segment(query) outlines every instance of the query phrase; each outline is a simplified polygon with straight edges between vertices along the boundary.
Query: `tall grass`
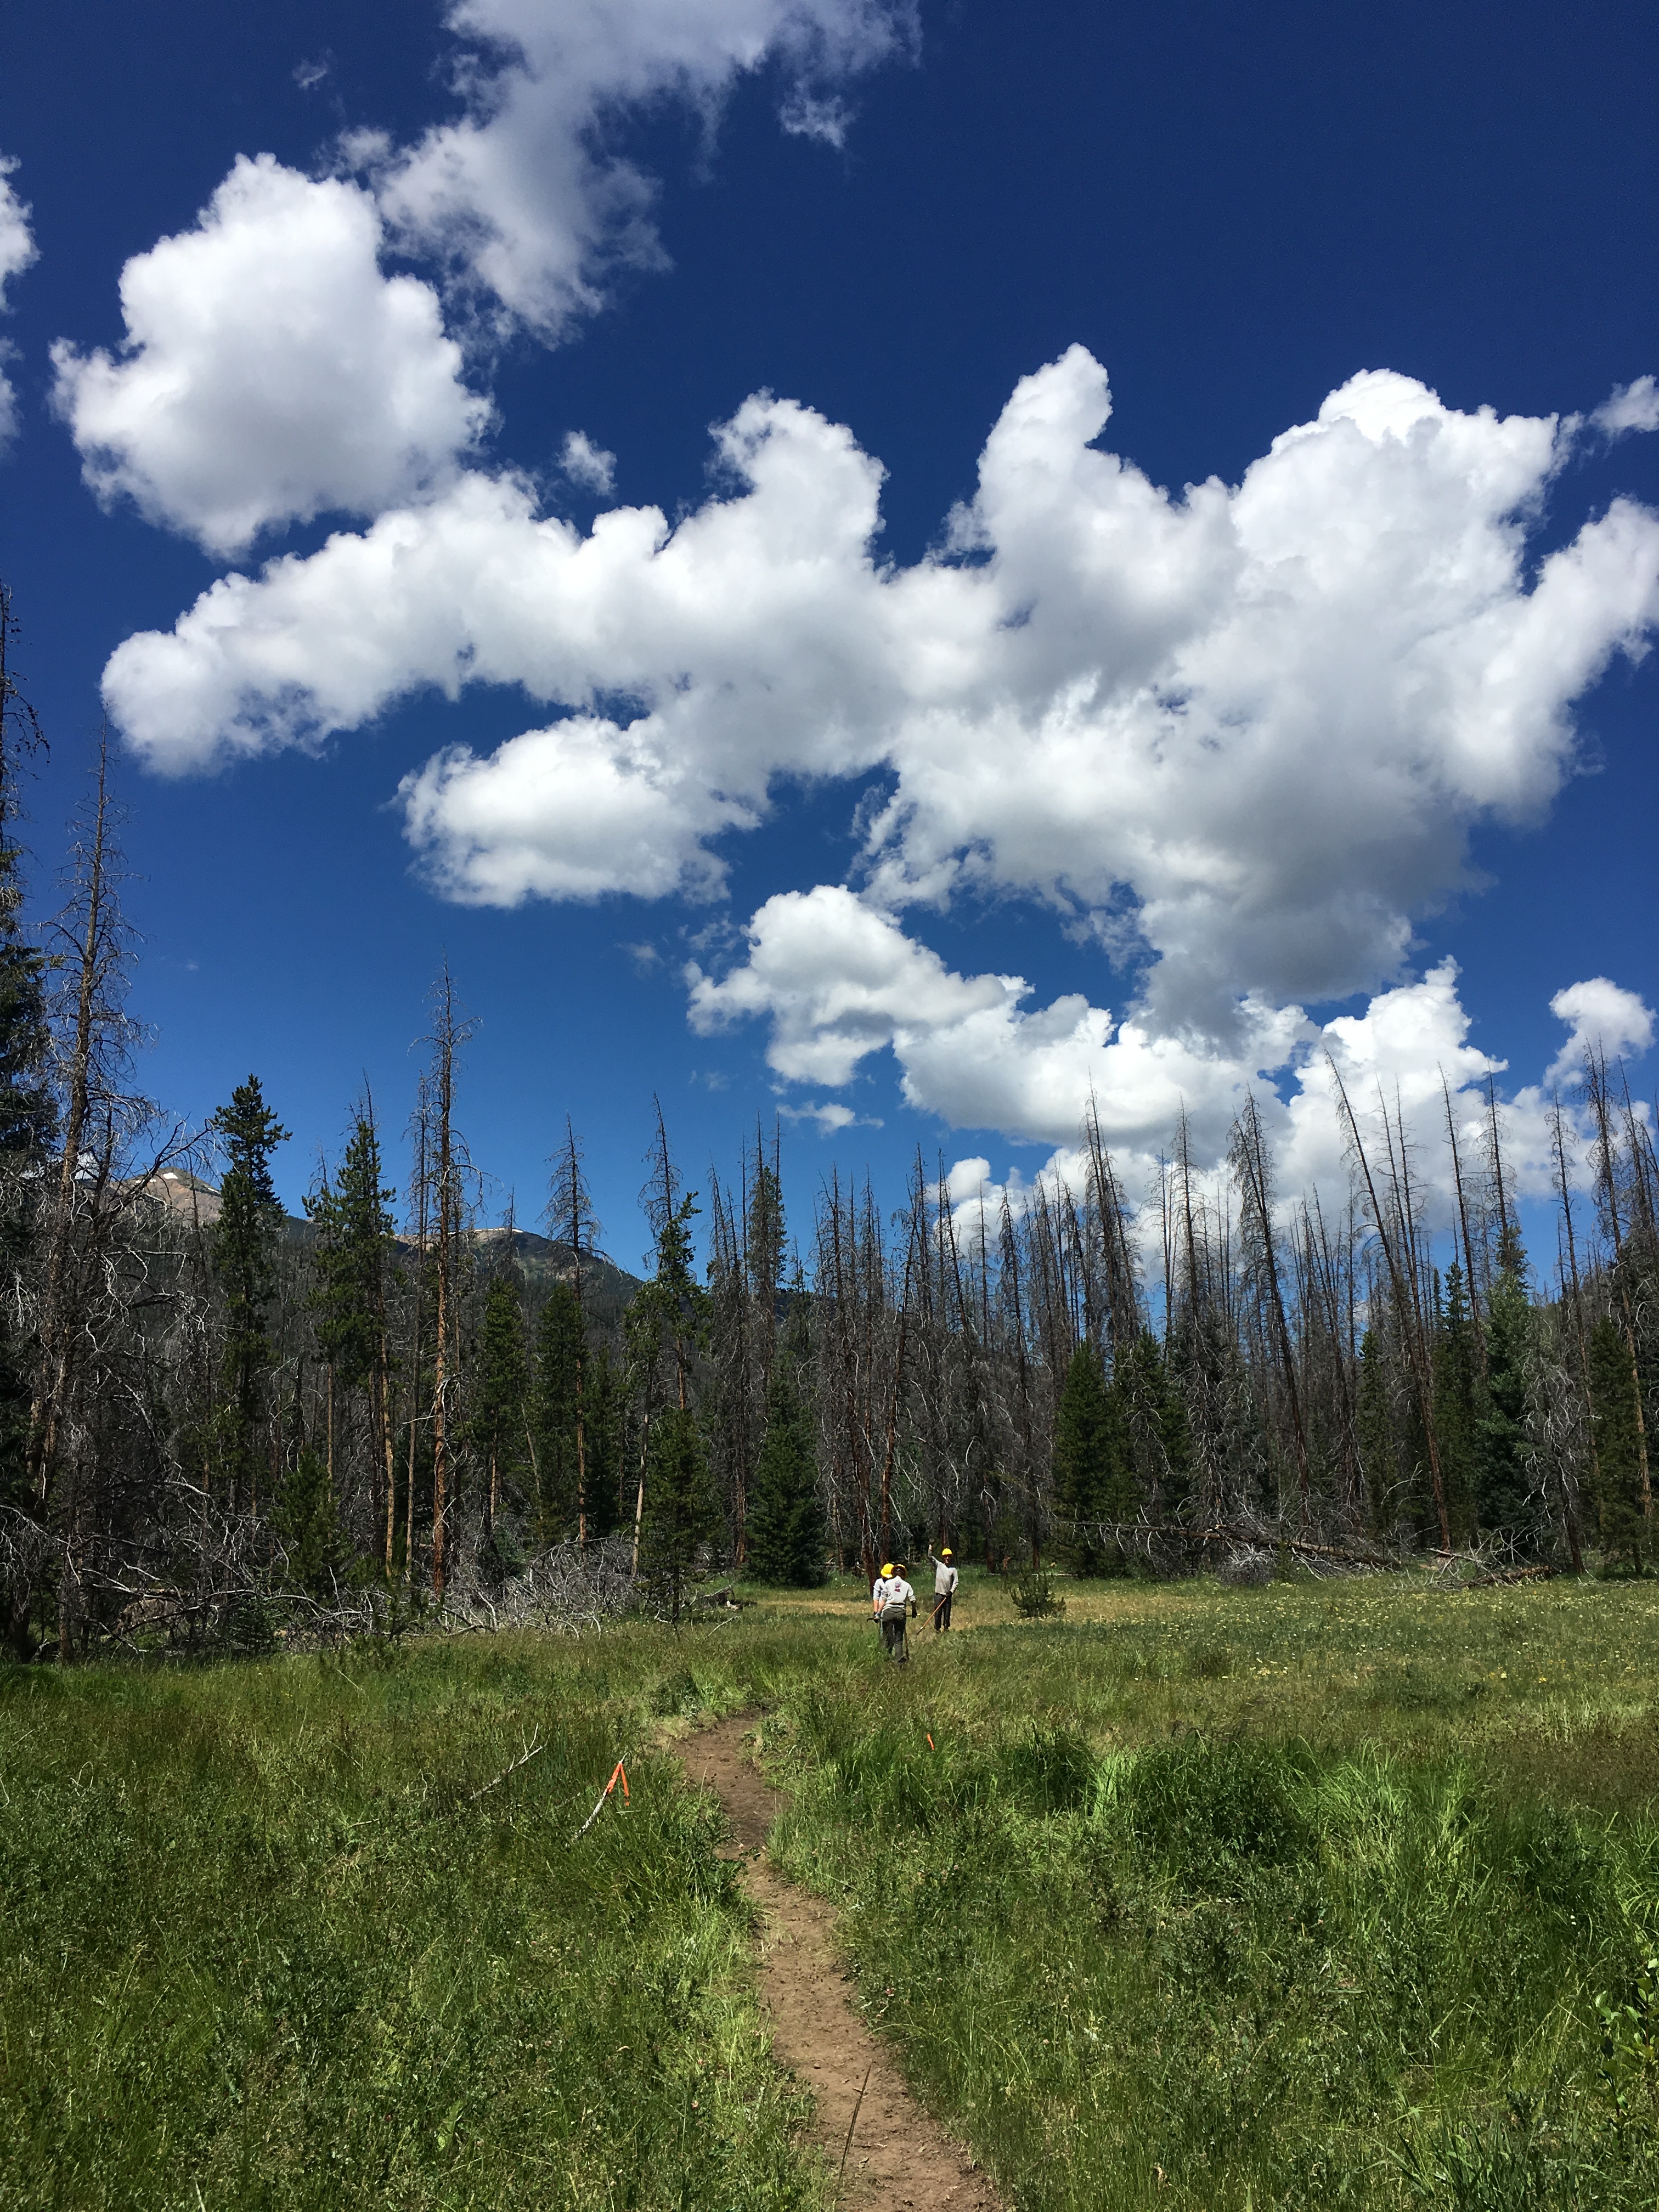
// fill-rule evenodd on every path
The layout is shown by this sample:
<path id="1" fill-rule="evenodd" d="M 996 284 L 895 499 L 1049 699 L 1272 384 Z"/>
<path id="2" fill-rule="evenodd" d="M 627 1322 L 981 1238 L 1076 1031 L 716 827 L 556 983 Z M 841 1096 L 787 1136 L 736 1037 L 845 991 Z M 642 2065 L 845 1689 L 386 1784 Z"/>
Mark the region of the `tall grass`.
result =
<path id="1" fill-rule="evenodd" d="M 516 1638 L 411 1649 L 389 1665 L 290 1658 L 180 1676 L 33 1671 L 0 1675 L 0 2200 L 9 2206 L 325 2206 L 813 2207 L 825 2197 L 823 2164 L 800 2148 L 799 2099 L 768 2059 L 745 1963 L 748 1912 L 716 1850 L 717 1818 L 660 1757 L 629 1765 L 633 1798 L 571 1841 L 617 1756 L 717 1711 L 763 1709 L 764 1757 L 794 1794 L 774 1846 L 787 1871 L 836 1901 L 861 2000 L 933 2106 L 956 2123 L 1027 2212 L 1138 2206 L 1241 2212 L 1274 2207 L 1621 2208 L 1659 2202 L 1656 1980 L 1643 1962 L 1659 1949 L 1659 1595 L 1637 1584 L 1444 1594 L 1389 1584 L 1070 1590 L 1063 1621 L 1022 1622 L 997 1587 L 969 1579 L 958 1618 L 977 1632 L 921 1637 L 909 1669 L 886 1669 L 851 1592 L 785 1601 L 673 1638 L 643 1626 L 579 1644 Z M 537 1732 L 548 1748 L 478 1796 Z"/>
<path id="2" fill-rule="evenodd" d="M 1598 1589 L 1467 1601 L 1376 1589 L 1183 1594 L 1111 1602 L 1095 1622 L 966 1638 L 914 1675 L 787 1696 L 768 1736 L 797 1792 L 775 1847 L 789 1872 L 838 1898 L 871 2013 L 900 2039 L 922 2093 L 959 2124 L 1030 2212 L 1129 2207 L 1650 2207 L 1659 2200 L 1659 1998 L 1642 1965 L 1659 1946 L 1651 1597 Z"/>
<path id="3" fill-rule="evenodd" d="M 9 2207 L 209 2207 L 817 2205 L 819 2176 L 790 2142 L 799 2102 L 770 2066 L 742 1967 L 750 1916 L 716 1850 L 715 1814 L 647 1759 L 579 1845 L 571 1843 L 619 1752 L 640 1741 L 635 1707 L 611 1692 L 608 1666 L 531 1650 L 412 1652 L 388 1672 L 301 1660 L 157 1680 L 114 1674 L 0 1674 L 0 2199 Z M 472 1796 L 535 1732 L 548 1747 L 496 1788 Z"/>

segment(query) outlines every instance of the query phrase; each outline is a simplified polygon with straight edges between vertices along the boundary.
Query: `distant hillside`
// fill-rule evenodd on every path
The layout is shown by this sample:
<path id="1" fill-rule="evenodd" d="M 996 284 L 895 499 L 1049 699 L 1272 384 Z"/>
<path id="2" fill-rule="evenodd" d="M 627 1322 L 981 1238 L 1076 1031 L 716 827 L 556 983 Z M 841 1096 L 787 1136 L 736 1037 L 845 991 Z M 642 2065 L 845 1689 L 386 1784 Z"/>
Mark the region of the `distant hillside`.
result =
<path id="1" fill-rule="evenodd" d="M 186 1222 L 206 1227 L 216 1223 L 222 1207 L 217 1188 L 183 1169 L 168 1169 L 148 1178 L 143 1185 L 143 1194 L 157 1202 L 166 1212 Z"/>
<path id="2" fill-rule="evenodd" d="M 570 1245 L 527 1231 L 491 1227 L 469 1232 L 480 1260 L 490 1272 L 510 1264 L 518 1269 L 536 1305 L 556 1283 L 570 1281 L 574 1272 Z M 222 1204 L 216 1187 L 180 1168 L 149 1177 L 143 1192 L 174 1218 L 205 1229 L 217 1224 Z M 639 1287 L 641 1280 L 602 1254 L 584 1257 L 584 1299 L 592 1320 L 603 1328 L 614 1324 Z M 308 1247 L 317 1234 L 309 1219 L 285 1215 L 284 1233 L 290 1243 Z M 408 1255 L 416 1250 L 414 1239 L 397 1239 L 399 1251 Z"/>
<path id="3" fill-rule="evenodd" d="M 556 1283 L 568 1282 L 574 1275 L 574 1254 L 569 1244 L 529 1231 L 497 1227 L 472 1231 L 472 1241 L 488 1263 L 497 1267 L 515 1266 L 538 1301 Z M 624 1270 L 605 1255 L 585 1255 L 582 1265 L 584 1301 L 592 1318 L 603 1325 L 617 1319 L 641 1285 L 641 1279 Z"/>

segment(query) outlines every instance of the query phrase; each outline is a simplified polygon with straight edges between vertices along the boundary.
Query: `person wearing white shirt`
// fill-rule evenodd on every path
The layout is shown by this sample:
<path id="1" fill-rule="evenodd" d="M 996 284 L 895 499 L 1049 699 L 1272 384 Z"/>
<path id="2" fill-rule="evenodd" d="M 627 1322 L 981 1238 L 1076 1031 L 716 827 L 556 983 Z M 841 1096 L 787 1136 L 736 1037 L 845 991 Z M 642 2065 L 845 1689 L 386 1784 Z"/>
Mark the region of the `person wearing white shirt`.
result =
<path id="1" fill-rule="evenodd" d="M 933 1624 L 936 1632 L 950 1629 L 954 1596 L 958 1584 L 958 1573 L 952 1563 L 953 1556 L 951 1547 L 945 1547 L 940 1553 L 929 1555 L 935 1570 Z"/>
<path id="2" fill-rule="evenodd" d="M 879 1626 L 886 1659 L 902 1665 L 908 1662 L 906 1634 L 907 1613 L 913 1617 L 916 1609 L 915 1593 L 900 1568 L 888 1562 L 872 1586 L 872 1613 Z"/>

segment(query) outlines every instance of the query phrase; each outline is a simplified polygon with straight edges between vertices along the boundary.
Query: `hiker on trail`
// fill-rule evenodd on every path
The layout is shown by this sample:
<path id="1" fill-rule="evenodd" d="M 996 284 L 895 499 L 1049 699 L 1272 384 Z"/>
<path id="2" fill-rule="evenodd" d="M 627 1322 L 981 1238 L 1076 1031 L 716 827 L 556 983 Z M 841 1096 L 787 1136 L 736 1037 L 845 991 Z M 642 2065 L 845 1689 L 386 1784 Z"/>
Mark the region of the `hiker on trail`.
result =
<path id="1" fill-rule="evenodd" d="M 912 1617 L 916 1612 L 915 1593 L 904 1575 L 902 1564 L 896 1567 L 890 1562 L 884 1565 L 872 1588 L 872 1612 L 879 1626 L 886 1659 L 902 1665 L 908 1662 L 906 1634 L 907 1609 Z"/>
<path id="2" fill-rule="evenodd" d="M 933 1625 L 936 1633 L 951 1628 L 953 1601 L 958 1582 L 958 1573 L 952 1563 L 953 1556 L 951 1547 L 945 1547 L 939 1555 L 930 1553 L 929 1557 L 935 1568 Z"/>

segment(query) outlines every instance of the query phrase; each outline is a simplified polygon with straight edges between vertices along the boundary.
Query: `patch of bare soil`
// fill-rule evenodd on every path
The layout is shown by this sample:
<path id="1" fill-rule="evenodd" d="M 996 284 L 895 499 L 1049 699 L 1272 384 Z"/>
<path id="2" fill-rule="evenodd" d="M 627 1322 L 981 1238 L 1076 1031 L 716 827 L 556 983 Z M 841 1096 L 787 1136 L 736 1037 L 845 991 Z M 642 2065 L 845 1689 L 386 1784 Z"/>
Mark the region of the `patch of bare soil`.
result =
<path id="1" fill-rule="evenodd" d="M 1003 2200 L 962 2146 L 944 2131 L 911 2095 L 884 2048 L 856 2011 L 833 1943 L 834 1915 L 828 1906 L 784 1882 L 763 1859 L 765 1837 L 783 1802 L 745 1753 L 750 1723 L 733 1718 L 684 1740 L 674 1747 L 691 1780 L 719 1794 L 732 1835 L 728 1856 L 743 1863 L 745 1881 L 765 1917 L 759 1962 L 763 2003 L 769 2020 L 774 2054 L 811 2090 L 816 2106 L 814 2136 L 837 2168 L 847 2151 L 839 2205 L 846 2212 L 881 2205 L 894 2212 L 1004 2212 Z"/>

